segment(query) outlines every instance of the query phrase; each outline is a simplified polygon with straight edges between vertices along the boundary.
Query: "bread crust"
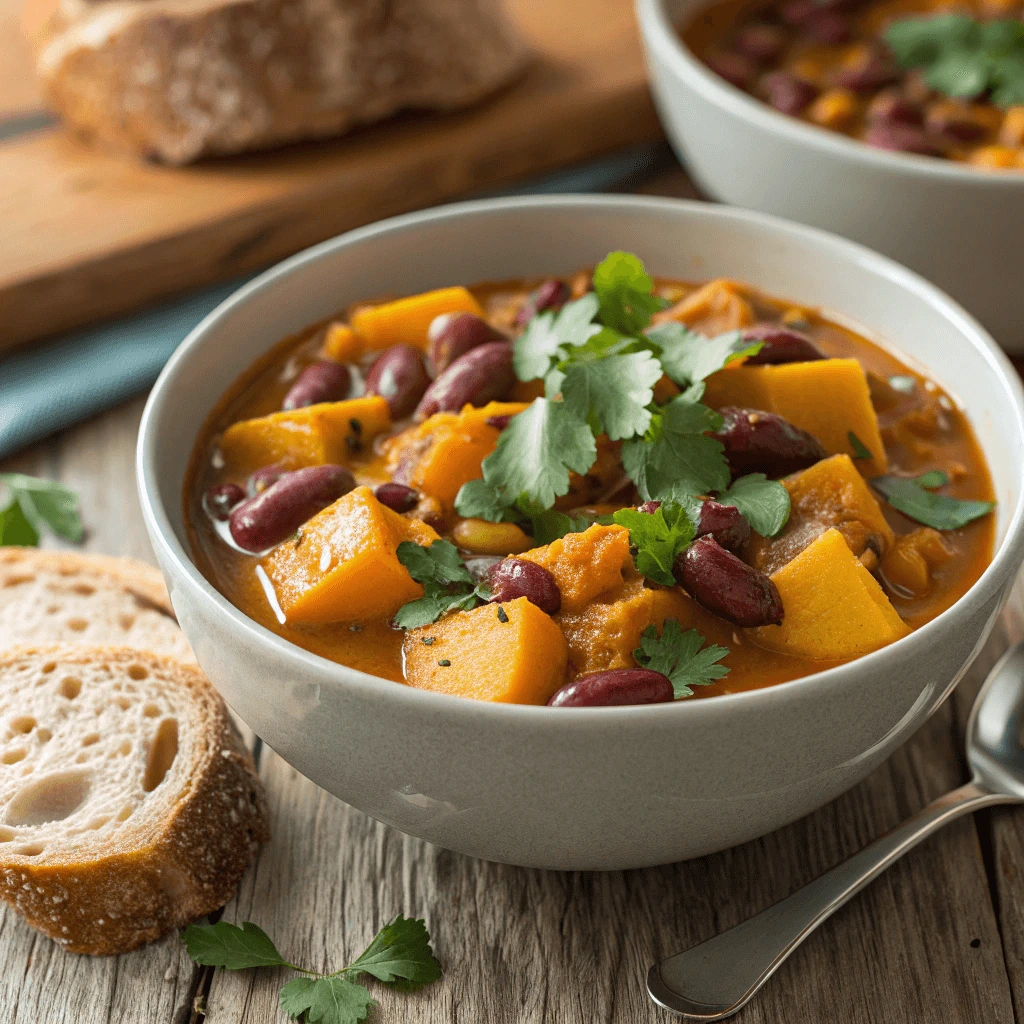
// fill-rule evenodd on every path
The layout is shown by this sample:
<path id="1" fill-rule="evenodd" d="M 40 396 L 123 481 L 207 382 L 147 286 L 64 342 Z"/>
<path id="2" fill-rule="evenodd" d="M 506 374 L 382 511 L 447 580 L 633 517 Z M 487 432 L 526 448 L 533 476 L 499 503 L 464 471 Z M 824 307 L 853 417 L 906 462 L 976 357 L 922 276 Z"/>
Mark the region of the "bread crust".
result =
<path id="1" fill-rule="evenodd" d="M 190 767 L 188 786 L 165 819 L 136 846 L 113 843 L 93 855 L 66 860 L 51 850 L 35 857 L 18 854 L 16 843 L 0 843 L 0 896 L 33 926 L 72 952 L 100 955 L 127 952 L 224 905 L 235 893 L 240 880 L 260 844 L 270 839 L 265 798 L 253 761 L 217 693 L 197 668 L 171 659 L 127 648 L 56 647 L 22 648 L 0 657 L 0 686 L 11 667 L 27 659 L 59 660 L 63 664 L 126 666 L 139 663 L 172 679 L 188 693 L 188 727 L 200 731 L 202 742 Z"/>
<path id="2" fill-rule="evenodd" d="M 336 134 L 409 108 L 450 109 L 470 105 L 506 83 L 525 66 L 528 51 L 501 11 L 501 0 L 76 0 L 65 0 L 48 16 L 42 0 L 31 0 L 25 23 L 40 23 L 34 34 L 38 71 L 49 101 L 82 134 L 134 154 L 172 164 Z"/>

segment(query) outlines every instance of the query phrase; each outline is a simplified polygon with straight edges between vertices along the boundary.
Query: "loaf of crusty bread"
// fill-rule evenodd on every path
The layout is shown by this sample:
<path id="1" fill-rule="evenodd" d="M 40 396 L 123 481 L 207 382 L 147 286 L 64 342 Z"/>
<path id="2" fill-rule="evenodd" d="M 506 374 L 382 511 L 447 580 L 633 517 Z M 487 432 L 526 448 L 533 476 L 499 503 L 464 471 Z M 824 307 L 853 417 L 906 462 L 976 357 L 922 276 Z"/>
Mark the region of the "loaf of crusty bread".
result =
<path id="1" fill-rule="evenodd" d="M 66 642 L 130 646 L 193 661 L 191 648 L 175 621 L 163 580 L 156 568 L 131 559 L 17 547 L 0 547 L 0 651 L 18 645 Z"/>
<path id="2" fill-rule="evenodd" d="M 103 142 L 165 163 L 182 164 L 211 154 L 225 154 L 335 134 L 408 108 L 449 109 L 470 105 L 507 82 L 525 65 L 526 48 L 500 8 L 503 0 L 28 0 L 24 22 L 36 50 L 38 72 L 49 100 L 74 128 Z"/>
<path id="3" fill-rule="evenodd" d="M 252 761 L 219 697 L 197 667 L 124 647 L 55 646 L 17 649 L 0 656 L 0 895 L 35 927 L 71 951 L 94 954 L 122 953 L 219 907 L 231 898 L 258 845 L 268 839 L 264 798 Z"/>

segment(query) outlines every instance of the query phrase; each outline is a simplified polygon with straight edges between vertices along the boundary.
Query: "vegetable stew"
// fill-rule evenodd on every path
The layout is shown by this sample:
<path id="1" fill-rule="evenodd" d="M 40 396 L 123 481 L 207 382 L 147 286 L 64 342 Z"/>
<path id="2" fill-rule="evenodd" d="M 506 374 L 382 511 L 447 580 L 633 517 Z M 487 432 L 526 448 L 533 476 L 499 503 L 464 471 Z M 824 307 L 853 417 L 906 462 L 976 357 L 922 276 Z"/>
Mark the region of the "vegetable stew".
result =
<path id="1" fill-rule="evenodd" d="M 717 74 L 786 114 L 853 137 L 879 149 L 952 159 L 990 170 L 1024 170 L 1024 7 L 1019 0 L 969 0 L 955 4 L 938 0 L 723 0 L 701 11 L 681 32 L 689 48 Z"/>
<path id="2" fill-rule="evenodd" d="M 352 667 L 420 688 L 484 700 L 566 706 L 650 703 L 769 686 L 839 664 L 894 642 L 944 611 L 972 586 L 991 559 L 994 535 L 991 481 L 970 426 L 952 399 L 933 382 L 845 324 L 730 279 L 697 284 L 651 279 L 636 256 L 619 252 L 570 279 L 504 282 L 363 303 L 278 345 L 236 383 L 210 416 L 197 441 L 183 499 L 196 562 L 212 584 L 254 620 L 307 650 Z"/>

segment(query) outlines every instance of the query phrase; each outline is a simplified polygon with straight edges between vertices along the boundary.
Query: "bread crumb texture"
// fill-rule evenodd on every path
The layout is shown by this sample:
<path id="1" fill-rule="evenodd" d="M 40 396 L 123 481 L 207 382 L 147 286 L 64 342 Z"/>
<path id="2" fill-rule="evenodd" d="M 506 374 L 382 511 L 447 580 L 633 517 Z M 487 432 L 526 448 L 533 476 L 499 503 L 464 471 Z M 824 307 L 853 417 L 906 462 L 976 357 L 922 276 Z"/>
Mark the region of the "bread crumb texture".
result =
<path id="1" fill-rule="evenodd" d="M 17 649 L 0 656 L 0 895 L 32 925 L 74 953 L 113 954 L 130 950 L 219 907 L 230 899 L 259 844 L 269 839 L 265 799 L 250 756 L 218 695 L 196 666 L 125 647 L 55 645 Z"/>
<path id="2" fill-rule="evenodd" d="M 500 0 L 107 0 L 101 3 L 65 0 L 35 34 L 38 71 L 50 101 L 78 131 L 112 146 L 167 163 L 182 164 L 207 155 L 232 153 L 340 133 L 356 125 L 376 121 L 404 109 L 453 109 L 473 104 L 511 79 L 526 65 L 527 48 L 505 16 Z"/>

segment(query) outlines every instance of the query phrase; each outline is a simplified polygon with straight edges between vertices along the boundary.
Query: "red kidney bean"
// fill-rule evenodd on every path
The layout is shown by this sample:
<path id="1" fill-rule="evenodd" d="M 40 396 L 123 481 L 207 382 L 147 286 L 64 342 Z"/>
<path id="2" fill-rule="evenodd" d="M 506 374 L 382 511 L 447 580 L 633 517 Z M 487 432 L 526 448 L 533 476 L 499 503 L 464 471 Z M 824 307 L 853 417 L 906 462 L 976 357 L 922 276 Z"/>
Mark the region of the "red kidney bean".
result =
<path id="1" fill-rule="evenodd" d="M 260 493 L 235 507 L 230 516 L 230 533 L 236 544 L 247 551 L 258 552 L 270 548 L 293 534 L 301 525 L 356 486 L 353 476 L 346 467 L 328 464 L 300 469 L 286 474 Z"/>
<path id="2" fill-rule="evenodd" d="M 809 336 L 792 328 L 770 323 L 754 324 L 743 331 L 743 340 L 763 342 L 762 347 L 758 353 L 746 359 L 746 365 L 775 365 L 787 363 L 822 360 L 826 357 L 817 347 Z"/>
<path id="3" fill-rule="evenodd" d="M 865 115 L 870 124 L 897 124 L 920 125 L 923 121 L 923 113 L 920 106 L 903 96 L 896 90 L 886 90 L 876 95 L 869 104 Z"/>
<path id="4" fill-rule="evenodd" d="M 581 677 L 561 687 L 547 702 L 548 707 L 589 707 L 635 705 L 670 702 L 675 698 L 672 682 L 664 674 L 648 669 L 637 668 L 608 670 Z"/>
<path id="5" fill-rule="evenodd" d="M 568 285 L 562 281 L 554 279 L 545 282 L 532 292 L 517 314 L 514 321 L 516 326 L 523 326 L 539 313 L 550 310 L 558 311 L 571 297 L 571 291 Z"/>
<path id="6" fill-rule="evenodd" d="M 401 483 L 395 482 L 388 482 L 377 486 L 374 492 L 375 496 L 380 503 L 398 513 L 403 513 L 415 508 L 420 499 L 419 492 Z"/>
<path id="7" fill-rule="evenodd" d="M 212 487 L 205 494 L 205 505 L 208 513 L 218 520 L 225 521 L 229 518 L 230 513 L 233 508 L 246 498 L 246 491 L 238 485 L 232 482 Z"/>
<path id="8" fill-rule="evenodd" d="M 725 454 L 733 474 L 737 476 L 752 472 L 763 472 L 770 477 L 780 477 L 807 467 L 825 458 L 827 453 L 815 437 L 775 414 L 759 410 L 725 407 L 719 410 L 724 422 L 721 428 L 712 435 L 725 446 Z"/>
<path id="9" fill-rule="evenodd" d="M 472 313 L 454 313 L 437 316 L 428 328 L 429 350 L 429 362 L 435 376 L 441 373 L 458 358 L 479 345 L 489 342 L 508 340 L 503 335 L 482 318 Z"/>
<path id="10" fill-rule="evenodd" d="M 900 78 L 900 72 L 889 53 L 877 51 L 869 55 L 868 59 L 860 65 L 852 67 L 840 67 L 835 74 L 835 84 L 856 92 L 870 92 L 892 84 Z"/>
<path id="11" fill-rule="evenodd" d="M 985 126 L 972 118 L 969 111 L 957 109 L 956 105 L 940 102 L 929 106 L 925 118 L 925 127 L 930 132 L 954 143 L 972 143 L 980 141 L 986 134 Z"/>
<path id="12" fill-rule="evenodd" d="M 890 151 L 932 156 L 940 155 L 940 149 L 930 141 L 922 129 L 913 125 L 876 123 L 870 126 L 864 136 L 863 141 L 872 147 Z"/>
<path id="13" fill-rule="evenodd" d="M 398 344 L 386 349 L 373 363 L 366 377 L 366 394 L 382 396 L 387 400 L 392 420 L 398 420 L 411 414 L 430 385 L 430 379 L 420 350 L 408 344 Z"/>
<path id="14" fill-rule="evenodd" d="M 765 76 L 761 83 L 771 105 L 782 112 L 794 116 L 802 112 L 819 94 L 816 86 L 786 71 L 775 71 Z"/>
<path id="15" fill-rule="evenodd" d="M 838 45 L 849 41 L 852 37 L 852 27 L 848 18 L 843 14 L 833 10 L 818 10 L 804 22 L 803 31 L 815 41 L 828 45 Z"/>
<path id="16" fill-rule="evenodd" d="M 303 369 L 285 396 L 282 406 L 283 410 L 292 410 L 323 402 L 340 401 L 348 396 L 351 384 L 351 373 L 346 365 L 329 360 L 320 360 L 311 364 Z"/>
<path id="17" fill-rule="evenodd" d="M 779 7 L 779 15 L 785 23 L 795 27 L 800 27 L 820 9 L 814 0 L 790 0 Z"/>
<path id="18" fill-rule="evenodd" d="M 277 464 L 263 467 L 253 472 L 247 480 L 247 491 L 249 496 L 255 496 L 271 486 L 285 474 L 285 470 Z"/>
<path id="19" fill-rule="evenodd" d="M 733 551 L 740 550 L 750 537 L 751 531 L 750 525 L 736 507 L 721 504 L 713 499 L 706 499 L 701 507 L 697 536 L 711 535 L 722 548 Z"/>
<path id="20" fill-rule="evenodd" d="M 757 75 L 757 67 L 751 59 L 739 53 L 724 51 L 709 55 L 706 59 L 706 63 L 711 70 L 730 83 L 738 88 L 747 90 L 753 85 Z"/>
<path id="21" fill-rule="evenodd" d="M 781 623 L 783 619 L 783 606 L 775 585 L 767 575 L 750 566 L 722 547 L 710 536 L 703 536 L 694 541 L 687 550 L 678 556 L 673 567 L 675 578 L 699 604 L 716 615 L 739 626 L 750 627 Z"/>
<path id="22" fill-rule="evenodd" d="M 471 350 L 456 360 L 429 385 L 416 410 L 417 418 L 424 419 L 440 411 L 458 411 L 467 403 L 477 406 L 482 406 L 493 400 L 504 398 L 515 382 L 512 358 L 512 346 L 506 341 L 486 343 Z"/>
<path id="23" fill-rule="evenodd" d="M 489 569 L 489 580 L 492 592 L 491 602 L 506 602 L 525 597 L 544 612 L 553 615 L 559 611 L 561 604 L 561 593 L 555 578 L 547 569 L 529 560 L 507 557 Z"/>
<path id="24" fill-rule="evenodd" d="M 787 32 L 779 26 L 761 23 L 752 23 L 742 27 L 738 32 L 734 42 L 735 49 L 742 55 L 758 62 L 767 63 L 777 60 L 782 53 L 787 41 Z"/>

